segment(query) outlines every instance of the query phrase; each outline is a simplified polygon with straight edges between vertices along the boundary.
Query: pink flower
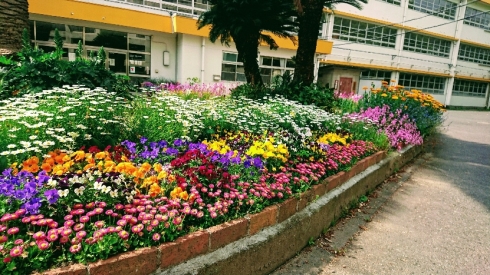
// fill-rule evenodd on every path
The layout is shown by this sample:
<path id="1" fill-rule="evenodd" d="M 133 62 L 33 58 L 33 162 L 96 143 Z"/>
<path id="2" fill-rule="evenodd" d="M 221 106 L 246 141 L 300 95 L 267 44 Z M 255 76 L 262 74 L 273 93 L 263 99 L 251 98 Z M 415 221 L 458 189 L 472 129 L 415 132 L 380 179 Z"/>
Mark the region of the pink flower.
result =
<path id="1" fill-rule="evenodd" d="M 73 215 L 66 215 L 64 218 L 65 221 L 70 220 L 71 220 L 73 219 Z"/>
<path id="2" fill-rule="evenodd" d="M 31 220 L 30 217 L 25 217 L 21 220 L 23 224 L 24 223 L 28 223 L 32 221 Z"/>
<path id="3" fill-rule="evenodd" d="M 79 252 L 81 249 L 81 244 L 74 244 L 76 245 L 72 245 L 69 249 L 70 252 L 74 254 Z"/>
<path id="4" fill-rule="evenodd" d="M 10 252 L 10 256 L 12 257 L 16 257 L 20 256 L 23 252 L 23 250 L 22 246 L 16 246 L 12 248 Z"/>
<path id="5" fill-rule="evenodd" d="M 88 234 L 84 231 L 80 231 L 76 233 L 76 237 L 80 239 L 82 239 Z"/>
<path id="6" fill-rule="evenodd" d="M 16 239 L 14 242 L 15 245 L 21 245 L 25 242 L 21 239 Z"/>
<path id="7" fill-rule="evenodd" d="M 46 241 L 41 241 L 37 243 L 39 249 L 41 250 L 45 250 L 49 248 L 49 243 Z"/>
<path id="8" fill-rule="evenodd" d="M 143 224 L 140 224 L 132 226 L 131 230 L 132 230 L 133 233 L 138 233 L 142 231 L 144 227 Z"/>
<path id="9" fill-rule="evenodd" d="M 36 232 L 33 236 L 33 238 L 37 240 L 42 239 L 44 239 L 46 236 L 44 232 L 43 231 L 40 231 Z"/>
<path id="10" fill-rule="evenodd" d="M 77 224 L 73 227 L 74 232 L 75 231 L 79 231 L 83 229 L 84 229 L 85 224 L 83 223 L 79 223 Z"/>
<path id="11" fill-rule="evenodd" d="M 49 230 L 47 234 L 47 240 L 51 242 L 53 242 L 57 240 L 58 238 L 57 230 Z"/>
<path id="12" fill-rule="evenodd" d="M 8 241 L 8 237 L 3 235 L 1 235 L 0 238 L 0 244 L 4 243 Z"/>
<path id="13" fill-rule="evenodd" d="M 154 233 L 156 234 L 153 234 L 152 239 L 155 241 L 159 241 L 161 237 L 162 236 L 158 233 Z"/>
<path id="14" fill-rule="evenodd" d="M 91 219 L 87 216 L 83 216 L 81 217 L 80 218 L 80 222 L 85 223 L 89 221 Z"/>
<path id="15" fill-rule="evenodd" d="M 13 227 L 7 230 L 7 234 L 12 235 L 17 234 L 19 232 L 19 228 L 17 227 Z"/>
<path id="16" fill-rule="evenodd" d="M 127 224 L 127 221 L 123 219 L 119 220 L 118 220 L 116 224 L 119 226 L 123 227 L 124 226 Z"/>
<path id="17" fill-rule="evenodd" d="M 68 242 L 69 240 L 70 239 L 66 236 L 62 236 L 59 240 L 60 243 L 63 244 Z"/>
<path id="18" fill-rule="evenodd" d="M 61 231 L 61 235 L 64 236 L 69 236 L 73 231 L 69 228 L 65 228 Z"/>
<path id="19" fill-rule="evenodd" d="M 103 221 L 98 221 L 93 224 L 98 228 L 102 228 L 104 226 L 105 222 Z"/>
<path id="20" fill-rule="evenodd" d="M 76 223 L 72 220 L 68 220 L 64 222 L 64 226 L 66 227 L 70 227 L 74 225 Z"/>
<path id="21" fill-rule="evenodd" d="M 174 225 L 178 225 L 181 224 L 182 220 L 182 217 L 178 216 L 177 216 L 172 220 L 174 221 L 172 221 Z"/>
<path id="22" fill-rule="evenodd" d="M 123 230 L 119 232 L 118 235 L 121 239 L 125 240 L 129 238 L 129 233 L 126 231 Z"/>

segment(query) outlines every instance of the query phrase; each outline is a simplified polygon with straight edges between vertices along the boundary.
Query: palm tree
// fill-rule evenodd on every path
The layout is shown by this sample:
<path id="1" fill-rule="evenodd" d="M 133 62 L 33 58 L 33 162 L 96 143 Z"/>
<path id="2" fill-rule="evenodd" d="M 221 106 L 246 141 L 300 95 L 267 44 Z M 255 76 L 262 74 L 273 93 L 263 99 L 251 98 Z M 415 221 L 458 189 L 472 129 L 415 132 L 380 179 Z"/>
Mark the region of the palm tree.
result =
<path id="1" fill-rule="evenodd" d="M 0 55 L 11 55 L 21 50 L 22 46 L 22 34 L 24 29 L 29 30 L 29 25 L 28 0 L 0 0 Z"/>
<path id="2" fill-rule="evenodd" d="M 300 82 L 304 85 L 310 85 L 314 79 L 314 62 L 316 47 L 318 36 L 318 30 L 323 13 L 324 6 L 333 10 L 335 4 L 339 4 L 344 3 L 355 7 L 361 10 L 362 6 L 361 3 L 367 3 L 369 0 L 293 0 L 297 10 L 298 14 L 299 29 L 298 32 L 298 47 L 297 51 L 294 78 L 294 82 Z"/>
<path id="3" fill-rule="evenodd" d="M 200 16 L 198 20 L 198 29 L 210 25 L 210 31 L 209 38 L 213 43 L 219 39 L 222 44 L 229 46 L 232 40 L 235 44 L 238 54 L 238 61 L 243 62 L 245 75 L 248 83 L 254 86 L 260 87 L 264 85 L 260 74 L 258 62 L 258 48 L 261 43 L 267 44 L 272 49 L 277 49 L 278 46 L 273 37 L 263 32 L 269 32 L 279 37 L 291 39 L 295 43 L 294 31 L 297 25 L 293 20 L 293 16 L 297 14 L 291 1 L 280 0 L 209 0 L 208 2 L 212 5 L 211 9 Z"/>

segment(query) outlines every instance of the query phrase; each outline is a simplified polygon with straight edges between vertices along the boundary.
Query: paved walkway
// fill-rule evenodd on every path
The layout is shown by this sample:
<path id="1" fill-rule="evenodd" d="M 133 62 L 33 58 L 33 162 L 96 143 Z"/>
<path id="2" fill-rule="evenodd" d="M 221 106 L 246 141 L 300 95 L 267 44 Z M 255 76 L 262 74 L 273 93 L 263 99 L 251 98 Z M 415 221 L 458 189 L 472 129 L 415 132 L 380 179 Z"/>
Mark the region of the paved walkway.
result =
<path id="1" fill-rule="evenodd" d="M 490 273 L 490 112 L 466 111 L 448 111 L 445 126 L 436 144 L 420 157 L 411 167 L 409 172 L 405 172 L 406 181 L 385 184 L 383 188 L 389 195 L 383 197 L 383 190 L 378 190 L 379 198 L 373 198 L 369 204 L 380 204 L 381 198 L 386 197 L 381 207 L 374 206 L 366 208 L 378 209 L 377 213 L 367 217 L 369 211 L 359 210 L 360 215 L 337 226 L 330 237 L 318 239 L 315 245 L 306 249 L 296 257 L 272 274 L 276 275 L 291 274 L 478 274 L 486 275 Z M 341 238 L 345 238 L 344 247 L 331 248 Z M 360 220 L 366 221 L 359 225 Z M 391 188 L 393 192 L 386 191 Z M 346 234 L 351 237 L 346 239 Z"/>

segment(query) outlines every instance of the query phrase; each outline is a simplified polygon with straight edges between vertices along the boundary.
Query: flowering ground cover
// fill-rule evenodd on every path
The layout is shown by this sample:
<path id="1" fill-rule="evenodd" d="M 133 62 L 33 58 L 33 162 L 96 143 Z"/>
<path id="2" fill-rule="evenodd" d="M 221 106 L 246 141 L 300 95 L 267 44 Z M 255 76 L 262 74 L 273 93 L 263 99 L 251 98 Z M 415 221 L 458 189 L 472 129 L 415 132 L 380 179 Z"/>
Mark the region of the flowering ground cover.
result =
<path id="1" fill-rule="evenodd" d="M 78 87 L 66 87 L 28 96 L 3 100 L 0 106 L 0 131 L 4 139 L 0 140 L 1 167 L 0 186 L 0 267 L 2 274 L 23 274 L 73 262 L 90 262 L 126 251 L 170 241 L 182 235 L 256 212 L 305 191 L 325 178 L 342 170 L 347 170 L 357 161 L 380 150 L 420 143 L 421 137 L 410 118 L 397 113 L 397 109 L 384 106 L 364 110 L 357 114 L 336 115 L 312 106 L 307 106 L 279 97 L 266 97 L 260 100 L 207 95 L 201 87 L 194 96 L 166 90 L 157 92 L 151 97 L 142 96 L 129 101 L 102 90 L 91 90 Z M 388 117 L 390 122 L 384 122 L 382 117 Z"/>

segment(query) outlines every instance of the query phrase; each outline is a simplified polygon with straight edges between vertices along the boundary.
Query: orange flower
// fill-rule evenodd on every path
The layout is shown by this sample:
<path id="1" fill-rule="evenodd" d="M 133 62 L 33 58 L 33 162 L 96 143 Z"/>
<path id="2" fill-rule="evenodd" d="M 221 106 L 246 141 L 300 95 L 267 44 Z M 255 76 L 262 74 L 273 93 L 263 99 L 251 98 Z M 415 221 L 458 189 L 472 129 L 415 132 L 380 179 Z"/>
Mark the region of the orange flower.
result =
<path id="1" fill-rule="evenodd" d="M 151 197 L 155 197 L 163 192 L 163 189 L 156 183 L 155 183 L 150 186 L 149 194 Z"/>
<path id="2" fill-rule="evenodd" d="M 156 176 L 151 176 L 147 178 L 146 177 L 143 181 L 143 184 L 140 186 L 143 188 L 149 186 L 153 184 L 157 184 L 158 182 L 158 180 Z"/>
<path id="3" fill-rule="evenodd" d="M 106 158 L 106 153 L 105 151 L 103 152 L 99 152 L 95 155 L 95 159 L 102 159 Z"/>
<path id="4" fill-rule="evenodd" d="M 85 152 L 80 150 L 78 151 L 77 151 L 71 154 L 71 157 L 75 157 L 75 161 L 80 161 L 84 159 L 85 159 Z"/>
<path id="5" fill-rule="evenodd" d="M 41 165 L 41 169 L 48 173 L 52 171 L 52 165 L 46 162 L 45 162 Z"/>
<path id="6" fill-rule="evenodd" d="M 181 187 L 175 187 L 170 193 L 171 198 L 174 199 L 178 197 L 179 195 L 183 190 L 182 191 Z"/>
<path id="7" fill-rule="evenodd" d="M 189 196 L 187 192 L 185 191 L 184 191 L 180 193 L 179 196 L 181 199 L 187 201 L 189 198 Z"/>

